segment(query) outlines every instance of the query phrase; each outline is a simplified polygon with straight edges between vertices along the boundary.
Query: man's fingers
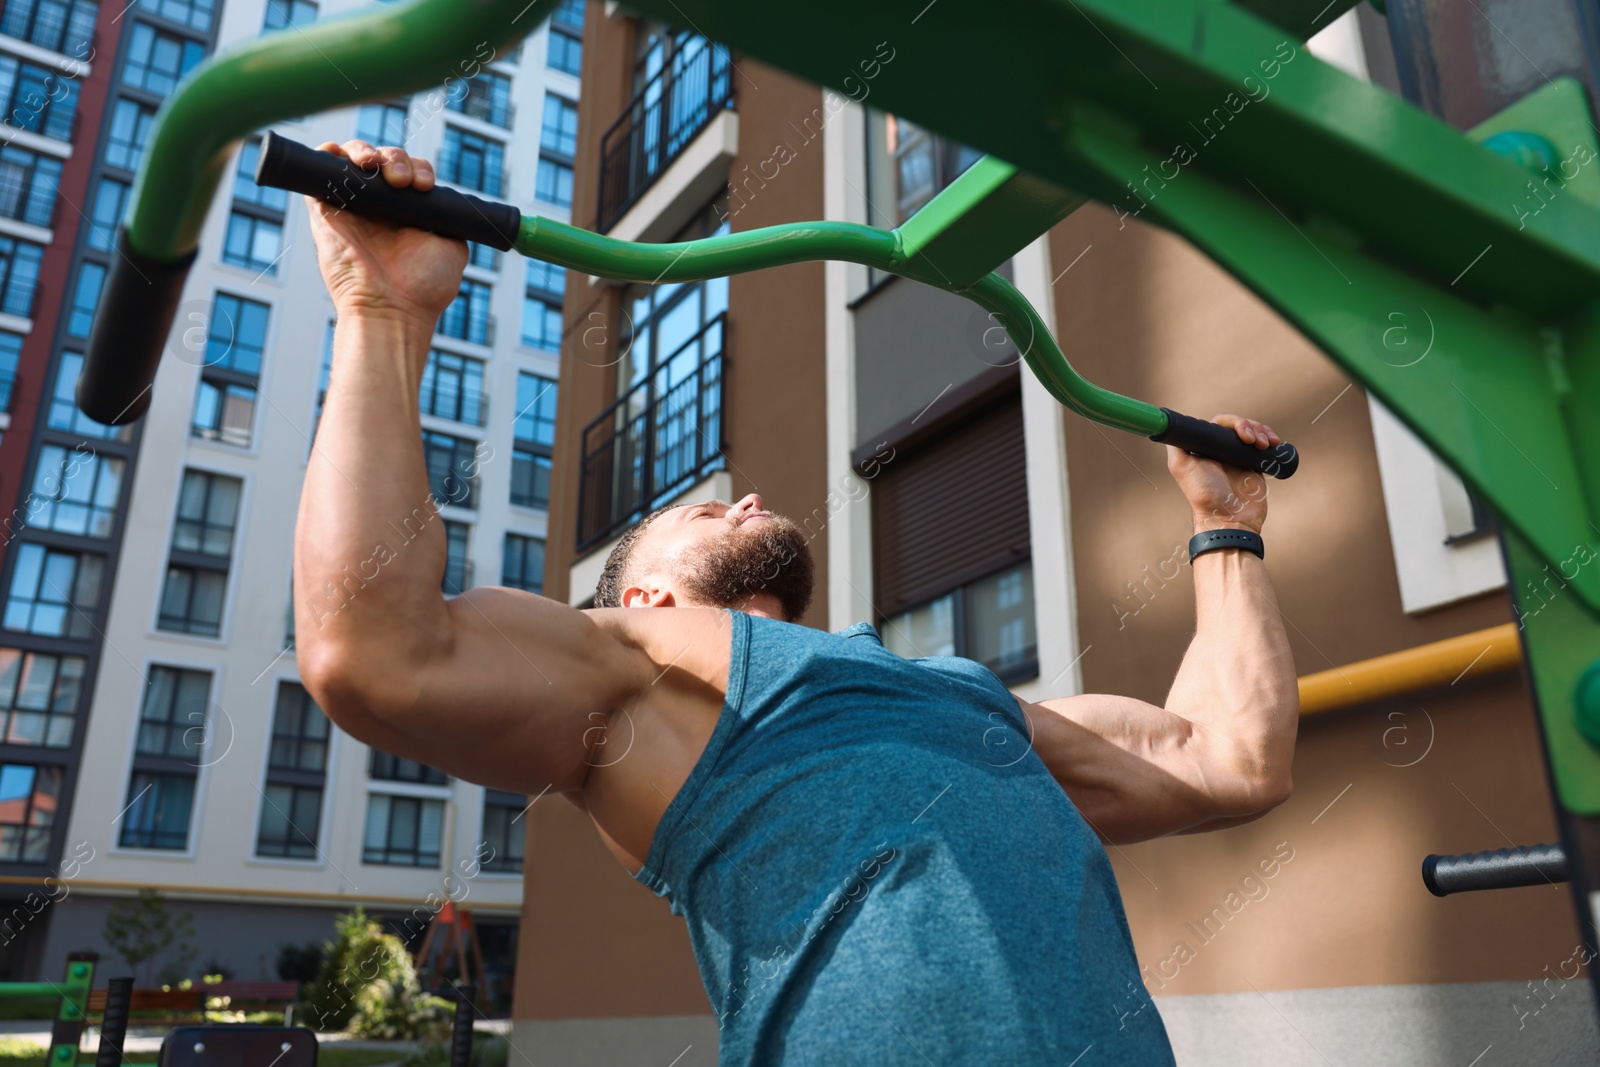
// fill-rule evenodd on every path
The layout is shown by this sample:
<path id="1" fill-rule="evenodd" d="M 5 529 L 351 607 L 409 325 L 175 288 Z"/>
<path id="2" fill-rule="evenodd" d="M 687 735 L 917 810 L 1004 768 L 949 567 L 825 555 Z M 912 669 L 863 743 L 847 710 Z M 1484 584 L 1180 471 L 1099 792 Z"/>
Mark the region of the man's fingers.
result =
<path id="1" fill-rule="evenodd" d="M 344 155 L 363 170 L 375 170 L 381 163 L 381 158 L 378 149 L 370 143 L 363 140 L 352 140 L 343 143 Z"/>
<path id="2" fill-rule="evenodd" d="M 1257 420 L 1248 419 L 1232 414 L 1220 413 L 1211 420 L 1218 424 L 1234 429 L 1240 439 L 1261 449 L 1266 449 L 1282 443 L 1282 438 L 1268 425 Z"/>
<path id="3" fill-rule="evenodd" d="M 379 151 L 382 173 L 391 186 L 404 187 L 411 185 L 414 175 L 414 171 L 409 154 L 402 148 L 395 146 L 384 146 Z"/>
<path id="4" fill-rule="evenodd" d="M 433 166 L 428 160 L 420 157 L 416 157 L 412 159 L 414 173 L 412 183 L 413 187 L 421 192 L 429 191 L 435 184 L 436 176 Z"/>
<path id="5" fill-rule="evenodd" d="M 327 141 L 316 147 L 318 151 L 324 151 L 334 155 L 347 158 L 348 154 L 343 146 L 337 142 Z"/>

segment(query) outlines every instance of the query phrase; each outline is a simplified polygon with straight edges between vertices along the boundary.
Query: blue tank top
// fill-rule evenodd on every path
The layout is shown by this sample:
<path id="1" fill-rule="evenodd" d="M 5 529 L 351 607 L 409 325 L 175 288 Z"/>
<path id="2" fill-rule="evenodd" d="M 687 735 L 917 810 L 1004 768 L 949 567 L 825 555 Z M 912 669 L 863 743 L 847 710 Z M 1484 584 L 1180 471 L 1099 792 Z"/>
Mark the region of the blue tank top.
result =
<path id="1" fill-rule="evenodd" d="M 865 623 L 836 635 L 732 611 L 732 641 L 726 698 L 708 745 L 659 824 L 638 880 L 685 916 L 699 969 L 721 1032 L 720 1065 L 1057 1065 L 1149 1067 L 1174 1063 L 1163 1025 L 1143 986 L 1114 876 L 1103 847 L 1029 743 L 1028 725 L 1014 698 L 994 675 L 975 661 L 949 657 L 906 660 L 887 650 Z"/>

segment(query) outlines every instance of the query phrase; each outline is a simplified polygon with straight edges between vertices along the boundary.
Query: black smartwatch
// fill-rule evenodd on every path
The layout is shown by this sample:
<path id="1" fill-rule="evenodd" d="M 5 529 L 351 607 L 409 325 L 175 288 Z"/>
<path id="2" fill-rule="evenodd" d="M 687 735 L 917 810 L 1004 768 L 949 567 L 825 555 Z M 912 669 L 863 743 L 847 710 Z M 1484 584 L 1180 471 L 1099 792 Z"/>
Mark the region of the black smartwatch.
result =
<path id="1" fill-rule="evenodd" d="M 1227 548 L 1236 548 L 1251 552 L 1264 560 L 1264 544 L 1262 538 L 1254 532 L 1240 529 L 1219 529 L 1197 533 L 1189 540 L 1189 557 L 1191 562 L 1199 555 L 1208 551 Z"/>

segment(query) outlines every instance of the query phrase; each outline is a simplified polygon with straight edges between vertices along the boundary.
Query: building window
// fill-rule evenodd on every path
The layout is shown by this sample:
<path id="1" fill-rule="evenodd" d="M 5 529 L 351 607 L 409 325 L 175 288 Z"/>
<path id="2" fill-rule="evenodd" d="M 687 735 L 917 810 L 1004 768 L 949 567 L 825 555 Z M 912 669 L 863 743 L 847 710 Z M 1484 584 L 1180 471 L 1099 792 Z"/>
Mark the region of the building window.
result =
<path id="1" fill-rule="evenodd" d="M 122 97 L 114 104 L 113 119 L 104 153 L 105 163 L 131 172 L 137 170 L 155 118 L 156 109 Z"/>
<path id="2" fill-rule="evenodd" d="M 445 570 L 441 584 L 442 591 L 449 596 L 460 595 L 472 587 L 472 565 L 468 557 L 470 527 L 463 523 L 445 521 L 444 525 L 447 547 L 447 557 Z"/>
<path id="3" fill-rule="evenodd" d="M 563 0 L 551 15 L 548 47 L 547 64 L 551 68 L 576 77 L 581 76 L 581 57 L 584 20 L 583 0 Z"/>
<path id="4" fill-rule="evenodd" d="M 280 214 L 286 210 L 288 201 L 288 190 L 256 184 L 255 175 L 260 156 L 261 140 L 252 140 L 242 145 L 237 161 L 234 200 L 253 204 Z"/>
<path id="5" fill-rule="evenodd" d="M 578 108 L 576 103 L 548 92 L 545 97 L 540 146 L 542 151 L 558 156 L 565 162 L 570 163 L 576 155 L 578 118 Z"/>
<path id="6" fill-rule="evenodd" d="M 484 365 L 482 361 L 435 349 L 430 352 L 421 384 L 420 409 L 422 413 L 474 425 L 482 425 L 484 413 L 483 375 Z"/>
<path id="7" fill-rule="evenodd" d="M 408 140 L 407 121 L 407 110 L 405 106 L 392 104 L 369 104 L 363 106 L 359 111 L 356 133 L 357 138 L 372 144 L 402 146 Z"/>
<path id="8" fill-rule="evenodd" d="M 0 148 L 0 215 L 42 227 L 51 226 L 62 166 L 59 160 L 9 144 Z"/>
<path id="9" fill-rule="evenodd" d="M 87 638 L 95 633 L 92 618 L 98 602 L 104 560 L 102 556 L 53 548 L 35 543 L 21 543 L 17 548 L 4 619 L 4 628 L 49 636 Z"/>
<path id="10" fill-rule="evenodd" d="M 158 629 L 215 637 L 219 635 L 241 486 L 241 480 L 198 470 L 186 470 L 180 494 L 165 585 L 160 606 Z"/>
<path id="11" fill-rule="evenodd" d="M 170 94 L 180 79 L 204 58 L 205 48 L 200 42 L 164 33 L 145 23 L 135 23 L 129 40 L 127 58 L 123 71 L 123 84 L 162 96 Z"/>
<path id="12" fill-rule="evenodd" d="M 892 228 L 901 224 L 980 158 L 981 152 L 950 140 L 897 116 L 871 111 L 867 123 L 867 169 L 869 208 L 872 225 Z"/>
<path id="13" fill-rule="evenodd" d="M 545 552 L 545 543 L 542 539 L 508 532 L 505 536 L 503 556 L 502 585 L 542 595 Z"/>
<path id="14" fill-rule="evenodd" d="M 503 128 L 510 128 L 513 114 L 513 106 L 510 100 L 510 78 L 491 70 L 481 70 L 474 78 L 458 79 L 447 100 L 447 107 L 451 110 Z"/>
<path id="15" fill-rule="evenodd" d="M 99 5 L 91 0 L 10 0 L 0 16 L 0 33 L 17 38 L 58 53 L 84 58 L 89 52 Z"/>
<path id="16" fill-rule="evenodd" d="M 368 771 L 369 777 L 375 780 L 402 782 L 424 785 L 444 786 L 449 784 L 448 776 L 433 767 L 412 760 L 408 760 L 374 748 L 370 750 Z"/>
<path id="17" fill-rule="evenodd" d="M 240 446 L 249 446 L 270 309 L 268 305 L 218 292 L 215 298 L 209 325 L 205 360 L 191 427 L 192 436 Z"/>
<path id="18" fill-rule="evenodd" d="M 468 508 L 476 508 L 477 471 L 476 444 L 470 440 L 425 429 L 422 433 L 425 463 L 428 475 L 430 491 L 438 504 Z"/>
<path id="19" fill-rule="evenodd" d="M 580 508 L 587 546 L 589 531 L 609 531 L 646 513 L 722 465 L 722 376 L 725 315 L 729 302 L 726 277 L 681 285 L 633 286 L 624 293 L 627 327 L 619 338 L 618 401 L 583 431 L 583 493 L 589 494 Z M 729 232 L 724 202 L 716 201 L 677 238 L 691 239 Z"/>
<path id="20" fill-rule="evenodd" d="M 573 168 L 569 165 L 541 156 L 535 175 L 535 195 L 537 199 L 561 208 L 570 210 L 573 192 Z"/>
<path id="21" fill-rule="evenodd" d="M 192 775 L 136 771 L 131 778 L 127 803 L 119 843 L 121 847 L 182 851 L 186 849 L 194 795 L 195 780 Z"/>
<path id="22" fill-rule="evenodd" d="M 163 18 L 201 32 L 209 31 L 212 21 L 214 6 L 213 0 L 141 0 L 141 6 Z"/>
<path id="23" fill-rule="evenodd" d="M 1037 647 L 1031 564 L 1023 563 L 961 587 L 924 604 L 883 621 L 884 644 L 892 651 L 907 658 L 926 656 L 960 656 L 979 661 L 1004 680 L 1032 677 L 1037 673 Z"/>
<path id="24" fill-rule="evenodd" d="M 447 126 L 437 173 L 442 180 L 493 196 L 502 196 L 504 147 L 500 142 Z"/>
<path id="25" fill-rule="evenodd" d="M 77 283 L 74 288 L 67 323 L 67 331 L 70 336 L 88 338 L 100 296 L 107 269 L 104 265 L 86 260 L 80 264 Z"/>
<path id="26" fill-rule="evenodd" d="M 474 242 L 469 242 L 469 265 L 475 267 L 490 271 L 499 271 L 501 262 L 501 251 L 491 246 Z"/>
<path id="27" fill-rule="evenodd" d="M 530 291 L 524 297 L 521 338 L 523 344 L 548 351 L 559 352 L 563 330 L 562 305 Z"/>
<path id="28" fill-rule="evenodd" d="M 440 335 L 483 345 L 492 345 L 492 322 L 490 312 L 492 286 L 463 278 L 457 298 L 447 307 L 435 329 Z"/>
<path id="29" fill-rule="evenodd" d="M 525 826 L 519 825 L 521 816 L 528 806 L 527 798 L 523 795 L 490 788 L 485 790 L 482 829 L 482 842 L 490 847 L 490 856 L 482 862 L 482 870 L 498 873 L 520 874 L 523 870 L 525 835 Z"/>
<path id="30" fill-rule="evenodd" d="M 136 753 L 140 755 L 193 760 L 200 752 L 204 741 L 211 676 L 209 672 L 154 665 L 150 670 L 149 683 L 142 706 L 136 741 Z"/>
<path id="31" fill-rule="evenodd" d="M 268 0 L 264 22 L 264 29 L 270 31 L 308 24 L 316 20 L 319 13 L 319 5 L 311 0 Z"/>
<path id="32" fill-rule="evenodd" d="M 362 858 L 366 864 L 418 867 L 438 867 L 440 860 L 440 842 L 444 811 L 444 800 L 374 793 L 369 795 Z"/>
<path id="33" fill-rule="evenodd" d="M 209 672 L 156 665 L 151 667 L 142 705 L 136 740 L 134 761 L 119 843 L 122 847 L 179 850 L 187 848 L 197 770 L 207 734 L 209 693 L 212 677 Z"/>
<path id="34" fill-rule="evenodd" d="M 117 230 L 121 224 L 130 189 L 129 183 L 110 178 L 101 178 L 98 183 L 91 213 L 90 225 L 87 240 L 88 247 L 108 252 L 114 247 Z"/>
<path id="35" fill-rule="evenodd" d="M 12 648 L 0 648 L 0 708 L 5 714 L 5 743 L 61 748 L 72 743 L 76 713 L 86 666 L 85 657 L 71 655 L 61 656 Z"/>
<path id="36" fill-rule="evenodd" d="M 256 855 L 310 860 L 317 853 L 330 735 L 329 721 L 306 690 L 297 683 L 285 681 L 279 684 L 270 745 L 267 776 L 256 844 Z"/>
<path id="37" fill-rule="evenodd" d="M 282 223 L 235 211 L 230 216 L 222 257 L 224 262 L 256 270 L 266 274 L 276 275 L 282 246 Z"/>
<path id="38" fill-rule="evenodd" d="M 17 369 L 23 339 L 21 335 L 0 330 L 0 411 L 10 411 L 17 377 Z"/>
<path id="39" fill-rule="evenodd" d="M 132 430 L 127 426 L 110 426 L 96 422 L 83 415 L 76 405 L 75 388 L 82 369 L 84 357 L 80 353 L 64 352 L 61 356 L 52 390 L 46 422 L 51 429 L 66 431 L 82 437 L 126 441 Z M 0 340 L 8 335 L 0 334 Z"/>
<path id="40" fill-rule="evenodd" d="M 121 458 L 101 455 L 92 450 L 68 449 L 61 445 L 45 443 L 40 448 L 32 488 L 24 506 L 27 524 L 32 527 L 96 538 L 111 536 L 120 491 L 125 461 Z"/>
<path id="41" fill-rule="evenodd" d="M 25 318 L 31 315 L 44 246 L 0 236 L 0 312 Z"/>
<path id="42" fill-rule="evenodd" d="M 45 862 L 49 859 L 51 834 L 56 813 L 59 809 L 63 775 L 61 767 L 6 763 L 0 765 L 0 860 L 12 862 Z"/>
<path id="43" fill-rule="evenodd" d="M 554 380 L 525 372 L 518 372 L 517 413 L 514 421 L 511 502 L 522 506 L 548 508 L 555 428 L 557 384 Z"/>
<path id="44" fill-rule="evenodd" d="M 75 118 L 79 87 L 76 79 L 35 64 L 21 61 L 9 55 L 0 55 L 0 101 L 3 105 L 3 121 L 14 128 L 45 135 L 59 140 L 70 141 Z"/>

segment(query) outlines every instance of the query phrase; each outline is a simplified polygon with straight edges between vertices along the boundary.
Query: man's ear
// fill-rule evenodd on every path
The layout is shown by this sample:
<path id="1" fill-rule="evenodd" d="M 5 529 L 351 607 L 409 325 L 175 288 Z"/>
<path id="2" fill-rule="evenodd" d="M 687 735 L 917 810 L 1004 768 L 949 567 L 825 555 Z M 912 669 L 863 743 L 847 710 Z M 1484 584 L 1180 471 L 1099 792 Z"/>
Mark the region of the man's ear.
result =
<path id="1" fill-rule="evenodd" d="M 625 608 L 675 607 L 675 600 L 670 590 L 650 580 L 646 580 L 643 584 L 632 584 L 623 590 L 620 597 L 620 605 Z"/>

